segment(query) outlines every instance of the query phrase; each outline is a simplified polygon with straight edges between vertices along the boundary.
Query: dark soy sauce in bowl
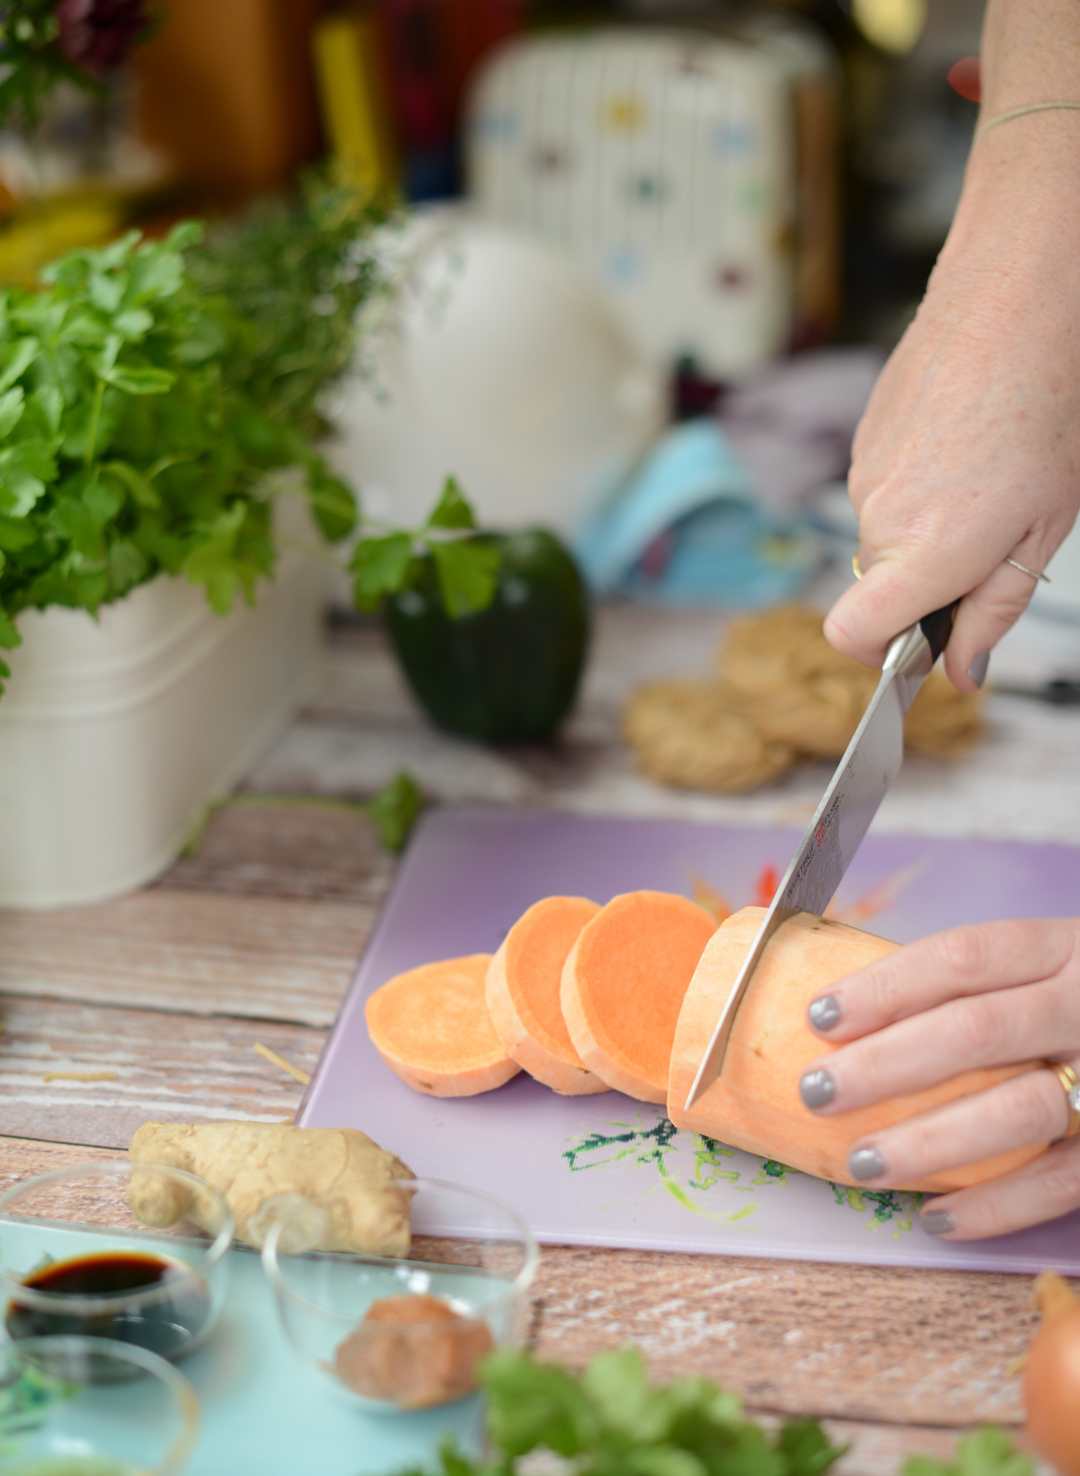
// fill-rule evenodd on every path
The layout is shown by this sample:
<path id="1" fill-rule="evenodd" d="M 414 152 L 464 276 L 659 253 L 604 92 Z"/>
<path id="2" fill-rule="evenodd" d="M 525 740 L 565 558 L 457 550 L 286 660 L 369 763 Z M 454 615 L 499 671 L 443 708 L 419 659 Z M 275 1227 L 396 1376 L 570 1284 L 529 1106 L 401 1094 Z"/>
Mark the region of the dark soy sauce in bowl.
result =
<path id="1" fill-rule="evenodd" d="M 187 1264 L 147 1252 L 107 1251 L 50 1262 L 24 1277 L 23 1284 L 30 1296 L 22 1298 L 16 1292 L 7 1305 L 4 1327 L 12 1341 L 60 1335 L 81 1335 L 133 1343 L 169 1359 L 179 1357 L 198 1341 L 212 1314 L 211 1294 L 202 1278 Z M 95 1298 L 97 1305 L 74 1299 Z"/>

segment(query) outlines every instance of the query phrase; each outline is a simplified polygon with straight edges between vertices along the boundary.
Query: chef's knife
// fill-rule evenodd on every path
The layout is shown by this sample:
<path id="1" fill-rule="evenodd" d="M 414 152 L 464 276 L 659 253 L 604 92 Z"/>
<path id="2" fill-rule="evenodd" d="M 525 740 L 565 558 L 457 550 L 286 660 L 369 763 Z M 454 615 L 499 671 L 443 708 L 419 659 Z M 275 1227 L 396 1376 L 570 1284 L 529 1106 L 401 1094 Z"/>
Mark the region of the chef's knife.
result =
<path id="1" fill-rule="evenodd" d="M 779 886 L 722 1012 L 685 1103 L 687 1111 L 719 1075 L 735 1015 L 771 936 L 783 921 L 798 911 L 821 915 L 831 900 L 903 759 L 903 719 L 923 681 L 948 642 L 958 601 L 930 615 L 895 638 L 888 649 L 878 686 L 819 806 Z"/>

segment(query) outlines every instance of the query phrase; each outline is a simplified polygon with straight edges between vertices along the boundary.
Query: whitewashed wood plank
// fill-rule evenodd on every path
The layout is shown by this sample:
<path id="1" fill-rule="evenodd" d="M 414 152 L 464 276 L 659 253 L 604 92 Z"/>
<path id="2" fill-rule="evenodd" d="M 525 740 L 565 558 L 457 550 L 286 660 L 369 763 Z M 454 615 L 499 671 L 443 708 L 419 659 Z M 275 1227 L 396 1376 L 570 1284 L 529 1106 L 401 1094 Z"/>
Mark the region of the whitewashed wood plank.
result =
<path id="1" fill-rule="evenodd" d="M 317 1026 L 331 1024 L 374 921 L 375 909 L 369 905 L 151 889 L 99 906 L 52 913 L 0 912 L 0 992 L 88 1001 L 193 1014 L 227 1014 L 294 1021 Z"/>
<path id="2" fill-rule="evenodd" d="M 212 1018 L 7 996 L 0 999 L 4 1030 L 0 1038 L 0 1134 L 94 1147 L 126 1148 L 135 1129 L 145 1120 L 198 1121 L 241 1119 L 279 1121 L 293 1117 L 303 1091 L 299 1083 L 262 1058 L 252 1047 L 257 1040 L 308 1073 L 313 1072 L 326 1032 L 302 1026 L 238 1019 Z M 42 1079 L 54 1073 L 116 1073 L 112 1080 Z"/>

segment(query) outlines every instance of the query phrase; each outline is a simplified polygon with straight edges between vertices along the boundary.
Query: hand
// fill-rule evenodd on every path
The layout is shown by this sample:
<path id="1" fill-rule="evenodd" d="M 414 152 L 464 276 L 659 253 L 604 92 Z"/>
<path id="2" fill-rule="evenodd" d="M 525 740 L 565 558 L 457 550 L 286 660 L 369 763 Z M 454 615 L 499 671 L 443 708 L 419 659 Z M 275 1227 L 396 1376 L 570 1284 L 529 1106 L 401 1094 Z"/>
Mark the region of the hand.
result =
<path id="1" fill-rule="evenodd" d="M 1045 1060 L 1066 1061 L 1080 1074 L 1080 919 L 997 922 L 958 928 L 917 941 L 851 975 L 810 1005 L 810 1024 L 822 1038 L 844 1047 L 806 1069 L 832 1079 L 831 1097 L 818 1111 L 833 1115 L 936 1085 L 970 1069 Z M 871 1188 L 890 1187 L 1019 1147 L 1061 1139 L 1071 1119 L 1061 1080 L 1049 1069 L 1033 1069 L 981 1093 L 958 1100 L 853 1144 L 849 1161 L 854 1177 Z M 923 1226 L 947 1239 L 975 1239 L 1003 1234 L 1059 1216 L 1080 1206 L 1080 1138 L 1061 1141 L 1018 1170 L 991 1181 L 929 1200 L 920 1211 Z M 822 1076 L 808 1094 L 821 1099 Z"/>
<path id="2" fill-rule="evenodd" d="M 946 673 L 960 690 L 973 691 L 982 683 L 990 650 L 1026 607 L 1037 581 L 1003 562 L 1009 556 L 1041 572 L 1073 523 L 1080 500 L 1080 307 L 1080 193 L 1074 183 L 1080 156 L 1080 113 L 1045 113 L 1040 119 L 1070 120 L 1032 129 L 1018 122 L 992 131 L 975 145 L 960 209 L 917 316 L 884 369 L 855 439 L 848 491 L 860 520 L 860 557 L 865 578 L 837 602 L 824 629 L 835 648 L 877 667 L 891 638 L 929 612 L 963 596 L 945 658 Z"/>

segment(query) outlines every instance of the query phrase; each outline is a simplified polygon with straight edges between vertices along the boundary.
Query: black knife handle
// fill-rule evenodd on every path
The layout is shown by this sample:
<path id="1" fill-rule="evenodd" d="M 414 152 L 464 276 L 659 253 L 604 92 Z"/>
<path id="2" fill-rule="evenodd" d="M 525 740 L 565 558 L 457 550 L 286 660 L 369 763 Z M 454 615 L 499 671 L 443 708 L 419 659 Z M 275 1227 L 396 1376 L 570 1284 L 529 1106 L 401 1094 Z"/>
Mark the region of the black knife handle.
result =
<path id="1" fill-rule="evenodd" d="M 950 637 L 956 612 L 960 601 L 956 600 L 947 606 L 929 614 L 919 622 L 921 630 L 930 647 L 932 662 L 935 662 L 944 650 Z"/>

